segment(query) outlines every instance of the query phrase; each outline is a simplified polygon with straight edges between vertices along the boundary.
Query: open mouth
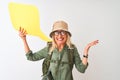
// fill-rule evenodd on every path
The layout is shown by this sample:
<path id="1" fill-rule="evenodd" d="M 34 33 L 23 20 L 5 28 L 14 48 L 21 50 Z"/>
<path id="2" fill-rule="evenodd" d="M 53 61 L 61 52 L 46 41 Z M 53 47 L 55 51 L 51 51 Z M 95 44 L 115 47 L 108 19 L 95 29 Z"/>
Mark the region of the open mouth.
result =
<path id="1" fill-rule="evenodd" d="M 65 38 L 61 38 L 57 39 L 57 41 L 63 41 L 64 39 Z"/>

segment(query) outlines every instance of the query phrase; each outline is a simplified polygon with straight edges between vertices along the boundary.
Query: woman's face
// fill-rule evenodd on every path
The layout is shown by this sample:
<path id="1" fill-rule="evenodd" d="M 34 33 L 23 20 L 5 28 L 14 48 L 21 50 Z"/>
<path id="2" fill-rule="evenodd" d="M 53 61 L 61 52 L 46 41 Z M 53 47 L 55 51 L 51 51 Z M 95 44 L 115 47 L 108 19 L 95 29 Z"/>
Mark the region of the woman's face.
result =
<path id="1" fill-rule="evenodd" d="M 64 45 L 66 43 L 67 39 L 67 32 L 62 30 L 58 30 L 53 33 L 54 37 L 54 39 L 57 45 Z"/>

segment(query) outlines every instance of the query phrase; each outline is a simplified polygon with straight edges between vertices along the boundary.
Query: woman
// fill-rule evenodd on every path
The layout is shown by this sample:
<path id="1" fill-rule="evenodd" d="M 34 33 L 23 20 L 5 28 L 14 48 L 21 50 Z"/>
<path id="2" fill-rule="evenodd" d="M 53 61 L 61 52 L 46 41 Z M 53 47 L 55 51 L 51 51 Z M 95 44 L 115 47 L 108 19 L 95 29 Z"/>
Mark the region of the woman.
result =
<path id="1" fill-rule="evenodd" d="M 72 58 L 73 62 L 72 67 L 75 63 L 75 66 L 79 72 L 84 73 L 87 68 L 88 64 L 88 52 L 90 47 L 96 45 L 98 42 L 98 40 L 93 41 L 88 44 L 87 45 L 84 50 L 83 57 L 82 59 L 80 58 L 77 48 L 72 44 L 70 39 L 72 35 L 71 34 L 68 30 L 68 24 L 66 22 L 62 21 L 57 21 L 53 24 L 53 28 L 51 34 L 50 32 L 50 36 L 52 39 L 52 43 L 51 43 L 52 45 L 48 47 L 47 45 L 45 48 L 44 48 L 38 51 L 33 53 L 30 49 L 26 40 L 26 36 L 27 32 L 22 28 L 19 29 L 19 35 L 23 41 L 25 49 L 26 55 L 28 60 L 35 61 L 40 60 L 47 57 L 47 56 L 49 56 L 47 55 L 52 53 L 52 55 L 49 69 L 52 75 L 53 79 L 54 80 L 73 80 L 73 77 L 72 72 L 73 66 L 71 69 L 69 62 L 70 64 L 69 59 L 69 54 L 68 49 L 73 49 Z"/>

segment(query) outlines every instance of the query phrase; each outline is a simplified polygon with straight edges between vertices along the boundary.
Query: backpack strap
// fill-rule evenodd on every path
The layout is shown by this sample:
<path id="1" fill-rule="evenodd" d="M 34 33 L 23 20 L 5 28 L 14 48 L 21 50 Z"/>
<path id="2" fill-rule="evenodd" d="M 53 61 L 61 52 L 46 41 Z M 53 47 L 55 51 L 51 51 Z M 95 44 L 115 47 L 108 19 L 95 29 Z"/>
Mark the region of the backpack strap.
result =
<path id="1" fill-rule="evenodd" d="M 70 64 L 69 63 L 71 70 L 73 68 L 74 60 L 74 47 L 76 46 L 72 45 L 72 48 L 68 48 L 68 56 L 69 62 Z"/>
<path id="2" fill-rule="evenodd" d="M 52 55 L 52 53 L 48 55 L 44 60 L 42 64 L 42 69 L 43 75 L 47 74 L 49 70 L 50 62 Z"/>
<path id="3" fill-rule="evenodd" d="M 47 74 L 49 70 L 50 62 L 51 58 L 53 53 L 51 51 L 51 54 L 47 54 L 49 55 L 43 60 L 42 67 L 43 76 Z M 52 42 L 47 42 L 48 51 L 49 53 L 49 49 L 52 45 Z"/>

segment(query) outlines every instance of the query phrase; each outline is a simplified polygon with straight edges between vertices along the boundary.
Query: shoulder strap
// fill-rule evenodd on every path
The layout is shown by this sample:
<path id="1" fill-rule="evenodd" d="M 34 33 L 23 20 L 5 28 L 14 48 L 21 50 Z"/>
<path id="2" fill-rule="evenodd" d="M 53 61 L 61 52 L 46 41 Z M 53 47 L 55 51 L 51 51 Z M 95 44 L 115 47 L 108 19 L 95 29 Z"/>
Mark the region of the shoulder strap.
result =
<path id="1" fill-rule="evenodd" d="M 50 50 L 48 49 L 52 46 L 52 42 L 47 42 L 48 50 Z"/>
<path id="2" fill-rule="evenodd" d="M 49 69 L 50 63 L 51 58 L 53 53 L 51 51 L 51 54 L 48 54 L 47 57 L 45 57 L 44 61 L 43 59 L 42 69 L 43 75 L 47 74 Z M 52 45 L 51 42 L 47 42 L 48 51 L 49 53 L 49 49 L 51 46 Z"/>
<path id="3" fill-rule="evenodd" d="M 70 65 L 71 70 L 73 68 L 74 58 L 74 44 L 71 49 L 68 49 L 68 57 Z"/>

